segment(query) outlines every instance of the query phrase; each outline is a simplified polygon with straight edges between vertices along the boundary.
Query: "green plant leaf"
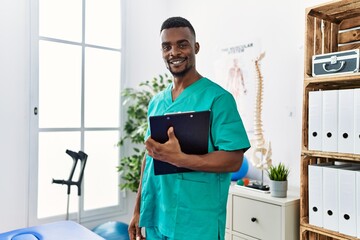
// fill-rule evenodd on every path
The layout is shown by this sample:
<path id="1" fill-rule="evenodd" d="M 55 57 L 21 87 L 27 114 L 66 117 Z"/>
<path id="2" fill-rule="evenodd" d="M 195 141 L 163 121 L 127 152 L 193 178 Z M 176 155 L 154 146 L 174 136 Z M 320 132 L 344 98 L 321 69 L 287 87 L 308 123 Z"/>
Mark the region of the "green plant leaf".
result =
<path id="1" fill-rule="evenodd" d="M 267 170 L 268 175 L 270 180 L 279 181 L 287 181 L 288 176 L 291 170 L 282 163 L 278 163 L 280 164 L 273 166 L 275 165 L 270 166 Z"/>
<path id="2" fill-rule="evenodd" d="M 144 141 L 145 135 L 147 128 L 147 108 L 150 101 L 153 96 L 166 88 L 173 80 L 165 73 L 165 74 L 154 77 L 151 81 L 147 80 L 139 84 L 139 89 L 129 88 L 125 88 L 120 95 L 123 97 L 123 106 L 127 107 L 127 119 L 124 125 L 124 134 L 117 143 L 118 148 L 124 146 L 125 142 L 135 144 L 142 144 Z M 131 191 L 136 192 L 140 183 L 141 165 L 146 149 L 142 150 L 134 146 L 133 150 L 134 154 L 122 157 L 120 160 L 119 166 L 117 166 L 117 170 L 121 176 L 123 182 L 119 185 L 121 189 L 127 189 Z"/>

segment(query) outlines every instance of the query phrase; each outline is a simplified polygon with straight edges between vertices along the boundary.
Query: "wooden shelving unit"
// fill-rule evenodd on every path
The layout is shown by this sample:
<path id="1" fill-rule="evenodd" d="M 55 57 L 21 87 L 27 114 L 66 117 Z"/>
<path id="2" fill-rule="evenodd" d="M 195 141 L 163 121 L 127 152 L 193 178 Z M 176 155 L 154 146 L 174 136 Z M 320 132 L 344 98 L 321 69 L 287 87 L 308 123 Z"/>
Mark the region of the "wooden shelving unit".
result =
<path id="1" fill-rule="evenodd" d="M 341 89 L 360 88 L 360 75 L 359 73 L 318 77 L 312 77 L 312 56 L 315 55 L 354 49 L 360 48 L 360 0 L 336 0 L 328 3 L 312 7 L 306 10 L 305 57 L 303 104 L 303 123 L 302 128 L 303 132 L 302 139 L 301 170 L 300 199 L 300 240 L 356 240 L 357 238 L 346 235 L 309 224 L 308 215 L 308 165 L 323 162 L 331 162 L 337 160 L 353 162 L 360 162 L 360 155 L 356 154 L 346 154 L 330 152 L 312 151 L 308 149 L 308 99 L 309 91 Z"/>

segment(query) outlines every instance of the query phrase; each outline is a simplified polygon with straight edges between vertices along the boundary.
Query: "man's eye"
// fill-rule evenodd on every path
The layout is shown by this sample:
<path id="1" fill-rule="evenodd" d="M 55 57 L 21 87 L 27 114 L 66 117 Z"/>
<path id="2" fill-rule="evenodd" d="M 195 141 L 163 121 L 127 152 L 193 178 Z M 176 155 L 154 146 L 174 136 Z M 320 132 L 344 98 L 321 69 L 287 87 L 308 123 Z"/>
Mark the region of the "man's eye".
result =
<path id="1" fill-rule="evenodd" d="M 179 44 L 179 48 L 183 48 L 182 49 L 187 47 L 189 45 L 185 43 L 181 43 L 183 44 Z"/>
<path id="2" fill-rule="evenodd" d="M 164 51 L 168 51 L 172 48 L 171 47 L 167 45 L 163 45 L 165 46 L 162 46 L 162 50 Z"/>

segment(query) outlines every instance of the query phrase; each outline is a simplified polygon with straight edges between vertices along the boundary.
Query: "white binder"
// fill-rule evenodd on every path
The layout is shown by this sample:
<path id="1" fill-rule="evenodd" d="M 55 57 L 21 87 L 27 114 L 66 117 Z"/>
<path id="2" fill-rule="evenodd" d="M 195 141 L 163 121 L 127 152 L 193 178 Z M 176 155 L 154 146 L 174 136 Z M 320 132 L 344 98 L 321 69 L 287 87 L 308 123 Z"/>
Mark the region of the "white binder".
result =
<path id="1" fill-rule="evenodd" d="M 337 165 L 327 166 L 323 167 L 323 227 L 330 230 L 335 231 L 339 231 L 339 217 L 338 194 L 338 169 L 343 168 L 347 168 L 353 166 L 350 164 L 343 164 L 341 165 Z"/>
<path id="2" fill-rule="evenodd" d="M 357 207 L 356 205 L 357 211 L 357 238 L 360 238 L 360 171 L 357 171 L 356 174 L 356 199 Z"/>
<path id="3" fill-rule="evenodd" d="M 348 235 L 356 237 L 357 236 L 356 205 L 356 176 L 357 172 L 356 170 L 342 169 L 338 169 L 339 189 L 339 232 Z M 358 169 L 360 167 L 355 167 Z"/>
<path id="4" fill-rule="evenodd" d="M 314 164 L 308 166 L 308 195 L 309 199 L 308 204 L 309 210 L 308 208 L 309 214 L 309 224 L 311 224 L 319 227 L 323 227 L 323 167 L 331 165 L 331 163 L 324 163 L 320 164 Z"/>
<path id="5" fill-rule="evenodd" d="M 354 153 L 356 154 L 360 154 L 360 88 L 356 88 L 358 89 L 354 89 L 354 120 L 354 133 Z"/>
<path id="6" fill-rule="evenodd" d="M 338 124 L 338 90 L 329 90 L 327 91 L 323 91 L 322 96 L 323 94 L 323 99 L 322 106 L 323 104 L 322 119 L 322 151 L 333 152 L 337 152 L 338 146 L 337 134 Z"/>
<path id="7" fill-rule="evenodd" d="M 322 91 L 310 91 L 309 93 L 308 122 L 308 149 L 311 150 L 316 150 L 321 151 L 322 149 L 322 115 Z"/>
<path id="8" fill-rule="evenodd" d="M 354 89 L 347 89 L 345 90 L 339 90 L 339 95 L 338 116 L 338 152 L 343 153 L 354 153 Z"/>

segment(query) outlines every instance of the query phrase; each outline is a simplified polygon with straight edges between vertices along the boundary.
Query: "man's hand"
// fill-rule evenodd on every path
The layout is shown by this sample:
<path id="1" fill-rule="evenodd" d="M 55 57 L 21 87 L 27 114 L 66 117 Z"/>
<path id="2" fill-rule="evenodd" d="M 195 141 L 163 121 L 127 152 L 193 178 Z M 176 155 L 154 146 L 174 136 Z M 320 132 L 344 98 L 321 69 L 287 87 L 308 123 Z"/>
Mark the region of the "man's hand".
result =
<path id="1" fill-rule="evenodd" d="M 176 138 L 173 127 L 170 127 L 167 132 L 169 139 L 168 141 L 162 144 L 157 142 L 150 137 L 146 140 L 145 145 L 149 155 L 154 158 L 158 160 L 164 161 L 172 164 L 176 166 L 181 167 L 181 160 L 184 155 L 184 154 L 181 150 L 181 148 L 177 138 Z"/>
<path id="2" fill-rule="evenodd" d="M 128 232 L 129 234 L 130 240 L 144 240 L 147 239 L 143 236 L 142 235 L 141 231 L 141 227 L 139 227 L 139 214 L 135 212 L 131 220 L 128 228 Z"/>

